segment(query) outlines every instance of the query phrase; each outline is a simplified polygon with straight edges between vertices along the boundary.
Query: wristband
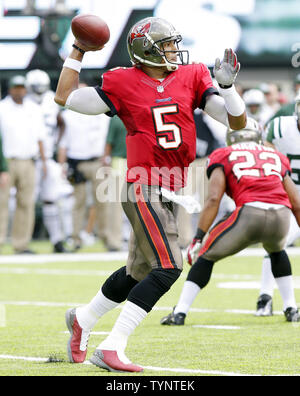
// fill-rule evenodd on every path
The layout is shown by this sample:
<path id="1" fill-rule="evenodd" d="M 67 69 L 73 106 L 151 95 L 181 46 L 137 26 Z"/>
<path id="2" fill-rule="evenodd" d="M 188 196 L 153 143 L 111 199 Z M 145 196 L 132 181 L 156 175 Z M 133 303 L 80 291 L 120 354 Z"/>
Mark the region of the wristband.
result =
<path id="1" fill-rule="evenodd" d="M 66 58 L 65 63 L 64 61 L 63 67 L 66 67 L 76 71 L 79 73 L 80 73 L 82 65 L 80 61 L 70 58 Z"/>
<path id="2" fill-rule="evenodd" d="M 206 231 L 205 233 L 202 229 L 198 228 L 197 229 L 197 233 L 196 231 L 195 239 L 201 240 L 200 241 L 201 243 L 203 239 L 206 233 Z"/>
<path id="3" fill-rule="evenodd" d="M 236 91 L 234 86 L 232 86 L 224 89 L 219 87 L 219 91 L 225 102 L 225 107 L 227 111 L 230 115 L 238 117 L 239 116 L 243 114 L 245 110 L 245 104 L 243 100 L 240 96 Z"/>
<path id="4" fill-rule="evenodd" d="M 79 51 L 83 56 L 85 53 L 85 51 L 76 45 L 74 44 L 73 43 L 72 47 Z"/>

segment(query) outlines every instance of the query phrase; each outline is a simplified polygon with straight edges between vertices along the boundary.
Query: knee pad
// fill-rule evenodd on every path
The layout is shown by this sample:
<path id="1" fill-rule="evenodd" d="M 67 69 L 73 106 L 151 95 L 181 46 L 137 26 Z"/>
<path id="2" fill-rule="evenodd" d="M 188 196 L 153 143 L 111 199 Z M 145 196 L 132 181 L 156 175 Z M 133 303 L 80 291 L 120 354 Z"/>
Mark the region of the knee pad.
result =
<path id="1" fill-rule="evenodd" d="M 131 277 L 130 275 L 126 275 L 126 265 L 115 272 L 106 280 L 101 289 L 104 296 L 109 299 L 115 302 L 120 303 L 126 300 L 128 295 L 131 290 L 138 282 Z"/>
<path id="2" fill-rule="evenodd" d="M 282 250 L 282 251 L 270 254 L 272 272 L 275 278 L 283 277 L 292 275 L 292 271 L 290 261 L 288 256 L 285 250 Z"/>
<path id="3" fill-rule="evenodd" d="M 202 257 L 199 257 L 188 273 L 187 280 L 195 283 L 202 289 L 208 284 L 212 273 L 214 262 L 207 260 Z"/>
<path id="4" fill-rule="evenodd" d="M 128 296 L 128 301 L 130 301 L 146 311 L 146 312 L 150 312 L 153 307 L 156 303 L 171 287 L 178 278 L 180 276 L 181 270 L 177 269 L 154 269 L 149 273 L 145 279 L 138 283 L 130 292 Z"/>

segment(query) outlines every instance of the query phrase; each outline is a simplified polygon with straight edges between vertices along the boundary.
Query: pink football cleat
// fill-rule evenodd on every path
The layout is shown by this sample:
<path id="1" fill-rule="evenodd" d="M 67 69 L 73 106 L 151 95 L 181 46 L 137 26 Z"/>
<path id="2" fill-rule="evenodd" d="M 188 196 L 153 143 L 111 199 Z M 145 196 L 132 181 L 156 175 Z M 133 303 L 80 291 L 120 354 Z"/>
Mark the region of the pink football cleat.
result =
<path id="1" fill-rule="evenodd" d="M 90 362 L 100 368 L 103 368 L 109 371 L 114 372 L 142 372 L 143 368 L 139 366 L 135 365 L 131 363 L 128 364 L 124 363 L 119 359 L 117 351 L 105 350 L 96 349 L 96 350 L 90 360 Z"/>
<path id="2" fill-rule="evenodd" d="M 76 309 L 71 307 L 66 313 L 65 317 L 67 326 L 71 335 L 71 336 L 68 342 L 67 349 L 68 356 L 71 363 L 82 363 L 85 361 L 87 353 L 87 346 L 90 332 L 83 330 L 78 323 L 76 316 Z"/>

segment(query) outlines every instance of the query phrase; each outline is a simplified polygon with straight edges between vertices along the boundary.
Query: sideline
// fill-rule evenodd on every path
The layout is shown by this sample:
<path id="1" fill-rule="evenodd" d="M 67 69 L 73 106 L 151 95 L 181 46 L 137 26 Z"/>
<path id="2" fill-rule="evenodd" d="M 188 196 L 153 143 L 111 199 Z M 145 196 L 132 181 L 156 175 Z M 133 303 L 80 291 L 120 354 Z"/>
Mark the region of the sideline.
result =
<path id="1" fill-rule="evenodd" d="M 78 253 L 56 254 L 46 254 L 24 255 L 4 255 L 0 256 L 0 264 L 43 264 L 60 262 L 64 263 L 69 262 L 80 262 L 84 261 L 89 262 L 109 261 L 107 262 L 116 261 L 127 261 L 128 251 L 123 252 L 113 252 L 91 253 Z M 247 257 L 258 256 L 263 257 L 265 254 L 265 250 L 261 248 L 246 248 L 235 256 Z M 300 247 L 294 247 L 292 248 L 287 248 L 286 250 L 289 255 L 294 256 L 300 256 Z M 185 254 L 184 250 L 183 252 L 184 256 Z"/>

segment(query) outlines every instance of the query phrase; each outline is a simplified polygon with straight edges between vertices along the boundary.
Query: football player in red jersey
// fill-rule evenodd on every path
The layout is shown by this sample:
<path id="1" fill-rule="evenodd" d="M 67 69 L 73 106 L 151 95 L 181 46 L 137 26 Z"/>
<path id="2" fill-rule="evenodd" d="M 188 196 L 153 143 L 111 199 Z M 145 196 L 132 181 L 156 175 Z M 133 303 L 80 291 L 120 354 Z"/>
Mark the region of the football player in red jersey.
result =
<path id="1" fill-rule="evenodd" d="M 215 150 L 209 157 L 208 161 L 207 174 L 210 179 L 209 188 L 209 194 L 200 216 L 197 233 L 194 239 L 188 248 L 188 261 L 191 267 L 178 302 L 172 313 L 162 319 L 160 324 L 169 325 L 183 325 L 187 313 L 197 294 L 209 283 L 214 263 L 224 258 L 235 254 L 252 244 L 260 242 L 271 257 L 272 271 L 277 283 L 283 302 L 283 308 L 287 322 L 300 321 L 300 317 L 295 300 L 290 261 L 284 249 L 285 241 L 289 228 L 291 210 L 300 226 L 300 199 L 298 191 L 290 176 L 291 170 L 288 158 L 281 153 L 261 144 L 261 135 L 254 121 L 252 126 L 249 118 L 245 130 L 228 132 L 228 147 Z M 210 230 L 213 221 L 217 214 L 221 198 L 225 192 L 236 202 L 236 209 L 233 213 L 219 222 Z M 207 239 L 203 239 L 208 232 Z"/>
<path id="2" fill-rule="evenodd" d="M 96 114 L 105 113 L 110 116 L 118 114 L 127 129 L 127 182 L 124 187 L 123 208 L 131 223 L 133 230 L 129 245 L 129 255 L 127 264 L 108 278 L 98 293 L 88 305 L 67 311 L 65 319 L 71 335 L 68 345 L 69 361 L 74 362 L 83 362 L 86 356 L 89 333 L 99 318 L 122 302 L 126 302 L 110 334 L 97 348 L 91 359 L 93 364 L 111 371 L 142 371 L 142 367 L 132 364 L 124 354 L 128 338 L 154 305 L 170 288 L 182 271 L 183 259 L 177 239 L 177 226 L 172 202 L 165 202 L 162 197 L 162 187 L 175 192 L 185 185 L 185 177 L 188 166 L 195 159 L 196 143 L 196 134 L 193 115 L 194 110 L 199 107 L 203 109 L 214 118 L 235 130 L 246 126 L 245 106 L 233 85 L 240 67 L 234 52 L 229 49 L 225 50 L 223 62 L 216 60 L 214 74 L 220 87 L 218 91 L 213 85 L 209 71 L 204 64 L 188 64 L 188 52 L 180 50 L 178 46 L 181 36 L 170 23 L 160 18 L 150 17 L 135 24 L 128 33 L 128 50 L 133 66 L 129 68 L 116 68 L 103 74 L 101 86 L 95 87 L 78 88 L 79 74 L 84 53 L 90 50 L 75 40 L 74 48 L 65 62 L 58 83 L 55 100 L 59 104 L 72 110 L 86 114 Z"/>

